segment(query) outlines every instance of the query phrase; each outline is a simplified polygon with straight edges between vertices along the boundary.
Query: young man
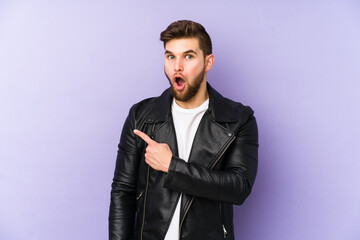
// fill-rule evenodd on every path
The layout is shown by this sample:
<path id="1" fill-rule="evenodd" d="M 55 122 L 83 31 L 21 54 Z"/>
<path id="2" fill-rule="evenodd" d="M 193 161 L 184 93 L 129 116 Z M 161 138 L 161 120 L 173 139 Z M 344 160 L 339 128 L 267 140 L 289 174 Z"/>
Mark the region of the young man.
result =
<path id="1" fill-rule="evenodd" d="M 258 137 L 256 121 L 250 108 L 223 97 L 207 83 L 207 74 L 214 64 L 211 39 L 201 24 L 190 21 L 178 21 L 171 24 L 161 35 L 165 50 L 165 73 L 171 86 L 160 97 L 143 100 L 132 107 L 124 125 L 120 141 L 115 172 L 112 186 L 109 222 L 109 235 L 111 240 L 120 239 L 164 240 L 182 239 L 195 240 L 234 239 L 233 212 L 233 204 L 241 205 L 250 193 L 254 182 L 257 170 Z"/>

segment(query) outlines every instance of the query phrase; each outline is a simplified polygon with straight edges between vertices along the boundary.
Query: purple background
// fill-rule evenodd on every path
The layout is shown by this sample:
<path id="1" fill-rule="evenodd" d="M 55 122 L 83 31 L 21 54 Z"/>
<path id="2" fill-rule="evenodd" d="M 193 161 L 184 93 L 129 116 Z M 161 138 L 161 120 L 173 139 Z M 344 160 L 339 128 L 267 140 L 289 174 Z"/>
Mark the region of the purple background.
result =
<path id="1" fill-rule="evenodd" d="M 7 1 L 1 0 L 0 6 L 0 240 L 22 240 L 107 239 L 107 222 L 111 180 L 113 175 L 118 140 L 124 120 L 132 104 L 144 98 L 158 95 L 169 85 L 163 73 L 163 48 L 158 35 L 171 22 L 180 19 L 191 19 L 202 23 L 212 37 L 216 62 L 209 75 L 209 82 L 224 95 L 250 106 L 255 110 L 260 132 L 259 171 L 253 192 L 243 206 L 235 207 L 235 220 L 237 239 L 247 240 L 360 239 L 360 162 L 360 126 L 360 2 L 354 0 L 282 1 L 278 0 L 196 1 L 68 1 Z"/>

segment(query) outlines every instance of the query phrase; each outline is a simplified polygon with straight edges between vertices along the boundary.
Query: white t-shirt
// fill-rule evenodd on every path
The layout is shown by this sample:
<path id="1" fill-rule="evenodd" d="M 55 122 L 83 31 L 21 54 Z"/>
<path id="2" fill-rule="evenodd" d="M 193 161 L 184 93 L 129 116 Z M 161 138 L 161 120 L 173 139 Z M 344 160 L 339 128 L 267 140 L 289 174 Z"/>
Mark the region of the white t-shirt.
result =
<path id="1" fill-rule="evenodd" d="M 202 117 L 208 108 L 209 102 L 208 98 L 203 104 L 196 108 L 192 109 L 187 109 L 181 108 L 173 99 L 172 108 L 172 114 L 176 135 L 177 140 L 178 150 L 179 157 L 187 162 L 189 157 L 195 135 Z M 177 240 L 179 237 L 180 213 L 181 197 L 178 202 L 172 219 L 167 234 L 166 232 L 165 240 Z"/>

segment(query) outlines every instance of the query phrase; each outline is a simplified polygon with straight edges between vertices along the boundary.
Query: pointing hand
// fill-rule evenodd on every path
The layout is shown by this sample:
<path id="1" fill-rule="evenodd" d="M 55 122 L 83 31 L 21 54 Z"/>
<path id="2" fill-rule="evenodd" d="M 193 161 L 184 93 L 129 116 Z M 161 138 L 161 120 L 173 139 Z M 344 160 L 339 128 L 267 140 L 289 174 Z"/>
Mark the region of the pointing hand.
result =
<path id="1" fill-rule="evenodd" d="M 172 153 L 168 144 L 162 143 L 158 143 L 150 138 L 149 136 L 142 132 L 136 129 L 135 128 L 134 133 L 145 141 L 148 145 L 146 149 L 145 158 L 146 163 L 150 165 L 153 169 L 160 171 L 162 171 L 167 173 L 172 157 Z"/>

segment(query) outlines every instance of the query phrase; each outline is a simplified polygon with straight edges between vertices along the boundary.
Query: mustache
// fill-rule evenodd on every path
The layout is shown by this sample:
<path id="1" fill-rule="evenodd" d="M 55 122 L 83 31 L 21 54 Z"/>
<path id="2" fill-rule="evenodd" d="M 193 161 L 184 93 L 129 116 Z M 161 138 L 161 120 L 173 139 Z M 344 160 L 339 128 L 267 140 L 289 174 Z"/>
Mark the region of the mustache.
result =
<path id="1" fill-rule="evenodd" d="M 167 78 L 171 84 L 173 81 L 174 80 L 177 78 L 174 76 L 180 77 L 184 80 L 186 81 L 186 79 L 184 75 L 180 73 L 175 73 L 171 79 L 167 73 L 166 72 L 164 67 L 164 73 Z"/>

